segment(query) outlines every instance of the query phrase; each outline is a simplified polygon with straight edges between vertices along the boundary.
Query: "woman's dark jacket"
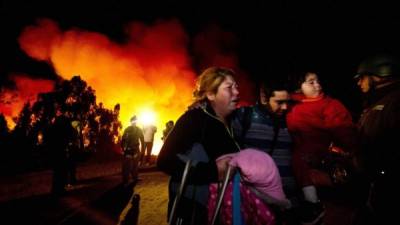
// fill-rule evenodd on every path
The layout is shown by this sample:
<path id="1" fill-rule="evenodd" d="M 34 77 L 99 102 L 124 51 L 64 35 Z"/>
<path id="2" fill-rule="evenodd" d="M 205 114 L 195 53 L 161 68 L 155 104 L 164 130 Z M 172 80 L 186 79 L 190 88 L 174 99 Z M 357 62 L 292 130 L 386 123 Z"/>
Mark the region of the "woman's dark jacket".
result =
<path id="1" fill-rule="evenodd" d="M 168 137 L 165 141 L 159 154 L 157 161 L 157 167 L 161 170 L 170 175 L 172 181 L 180 181 L 186 163 L 179 159 L 177 154 L 183 154 L 189 150 L 196 143 L 200 143 L 203 147 L 209 158 L 209 163 L 200 162 L 192 170 L 188 182 L 194 184 L 206 184 L 218 181 L 218 174 L 215 159 L 222 155 L 239 151 L 239 147 L 232 137 L 231 127 L 225 126 L 223 122 L 218 119 L 210 105 L 203 108 L 197 108 L 189 110 L 182 115 L 177 121 L 174 127 Z"/>

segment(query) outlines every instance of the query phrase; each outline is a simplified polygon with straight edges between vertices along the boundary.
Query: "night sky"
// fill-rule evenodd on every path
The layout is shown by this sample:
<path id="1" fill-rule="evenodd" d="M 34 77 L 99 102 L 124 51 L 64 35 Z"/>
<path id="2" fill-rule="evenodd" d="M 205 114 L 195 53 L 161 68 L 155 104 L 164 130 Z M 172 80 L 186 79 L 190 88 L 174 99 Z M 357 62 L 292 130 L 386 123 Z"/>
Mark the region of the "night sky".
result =
<path id="1" fill-rule="evenodd" d="M 62 28 L 78 27 L 82 29 L 103 33 L 116 42 L 124 42 L 124 25 L 131 21 L 140 21 L 148 24 L 161 19 L 177 18 L 183 25 L 189 36 L 195 36 L 198 32 L 211 24 L 215 24 L 225 31 L 232 32 L 237 37 L 237 53 L 241 68 L 249 73 L 253 80 L 257 80 L 268 74 L 279 76 L 304 68 L 313 68 L 321 72 L 332 95 L 341 99 L 348 107 L 357 96 L 353 94 L 355 85 L 351 78 L 355 72 L 358 63 L 366 56 L 381 52 L 400 53 L 399 37 L 400 19 L 394 5 L 383 3 L 354 3 L 330 1 L 302 2 L 293 3 L 272 1 L 183 1 L 110 1 L 105 2 L 63 1 L 55 1 L 48 3 L 37 1 L 27 2 L 19 0 L 3 0 L 1 7 L 2 38 L 1 45 L 1 86 L 9 85 L 7 75 L 11 72 L 20 72 L 52 79 L 56 76 L 48 64 L 35 61 L 26 56 L 18 47 L 17 38 L 23 27 L 33 24 L 37 18 L 49 18 L 57 21 Z"/>

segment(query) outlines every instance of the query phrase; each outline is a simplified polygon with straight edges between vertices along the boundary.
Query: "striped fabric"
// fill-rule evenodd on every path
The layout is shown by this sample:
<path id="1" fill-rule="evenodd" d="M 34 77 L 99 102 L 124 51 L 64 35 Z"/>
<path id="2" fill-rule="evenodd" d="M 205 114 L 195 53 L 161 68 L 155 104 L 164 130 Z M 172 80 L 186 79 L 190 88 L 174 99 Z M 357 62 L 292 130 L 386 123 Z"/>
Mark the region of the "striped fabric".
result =
<path id="1" fill-rule="evenodd" d="M 258 105 L 250 107 L 251 112 L 250 124 L 246 133 L 242 144 L 242 148 L 255 148 L 270 154 L 271 152 L 271 146 L 274 135 L 273 119 L 271 116 L 270 112 Z M 291 151 L 292 140 L 287 128 L 284 118 L 279 121 L 279 128 L 280 126 L 278 137 L 273 152 L 271 156 L 274 160 L 278 168 L 282 181 L 284 191 L 288 198 L 295 196 L 297 190 L 294 176 L 292 172 L 291 159 L 292 152 Z M 245 116 L 246 118 L 246 108 L 242 107 L 237 110 L 233 123 L 233 127 L 236 140 L 241 140 L 244 125 L 246 121 Z"/>

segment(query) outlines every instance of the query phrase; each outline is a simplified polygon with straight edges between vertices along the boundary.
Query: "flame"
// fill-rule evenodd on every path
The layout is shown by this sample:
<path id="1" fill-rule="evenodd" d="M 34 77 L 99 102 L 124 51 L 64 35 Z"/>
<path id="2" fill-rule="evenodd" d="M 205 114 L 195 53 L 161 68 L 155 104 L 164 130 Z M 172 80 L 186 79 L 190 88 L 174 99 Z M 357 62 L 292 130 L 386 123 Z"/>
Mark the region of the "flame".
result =
<path id="1" fill-rule="evenodd" d="M 41 79 L 34 79 L 30 78 L 23 74 L 14 74 L 11 78 L 15 84 L 15 89 L 5 89 L 0 92 L 0 113 L 3 113 L 6 119 L 8 126 L 12 129 L 16 125 L 13 118 L 17 117 L 19 113 L 23 107 L 25 103 L 29 102 L 31 104 L 37 100 L 37 94 L 52 91 L 54 87 L 54 82 L 49 80 Z"/>
<path id="2" fill-rule="evenodd" d="M 129 118 L 133 115 L 139 115 L 143 109 L 153 109 L 158 119 L 154 121 L 159 130 L 164 129 L 165 122 L 169 120 L 175 120 L 181 115 L 192 100 L 192 90 L 194 86 L 195 74 L 191 67 L 191 61 L 187 49 L 188 38 L 179 22 L 175 20 L 157 22 L 151 26 L 146 26 L 140 23 L 134 22 L 127 26 L 128 41 L 122 44 L 114 42 L 104 35 L 99 33 L 73 29 L 62 31 L 55 22 L 47 19 L 41 19 L 37 24 L 24 29 L 19 38 L 20 47 L 30 56 L 38 60 L 44 60 L 53 65 L 56 72 L 65 79 L 69 79 L 78 74 L 95 90 L 98 102 L 102 102 L 106 108 L 112 108 L 117 103 L 121 104 L 120 117 L 124 127 L 129 124 Z M 157 132 L 155 140 L 161 142 L 161 132 Z"/>
<path id="3" fill-rule="evenodd" d="M 47 62 L 54 67 L 56 73 L 67 80 L 75 75 L 79 75 L 96 91 L 97 101 L 103 103 L 106 108 L 113 108 L 118 102 L 121 106 L 120 117 L 124 127 L 129 124 L 129 118 L 133 115 L 149 115 L 143 110 L 149 110 L 154 112 L 153 120 L 159 131 L 163 130 L 166 122 L 170 120 L 176 120 L 186 109 L 192 100 L 192 90 L 194 86 L 195 74 L 192 68 L 192 62 L 188 50 L 189 38 L 178 20 L 158 21 L 148 26 L 138 22 L 132 22 L 126 26 L 127 40 L 123 43 L 114 42 L 104 35 L 99 33 L 72 28 L 63 32 L 55 21 L 47 19 L 41 19 L 34 25 L 26 27 L 22 32 L 19 38 L 19 45 L 30 57 Z M 237 60 L 231 52 L 227 55 L 222 52 L 212 52 L 214 55 L 211 62 L 205 61 L 207 66 L 218 65 L 235 66 L 237 69 Z M 162 132 L 156 132 L 154 154 L 158 152 L 161 145 L 161 138 Z M 203 42 L 197 42 L 204 47 L 208 47 Z M 201 53 L 205 60 L 208 53 Z"/>
<path id="4" fill-rule="evenodd" d="M 141 112 L 138 115 L 138 120 L 139 124 L 142 124 L 143 126 L 147 125 L 151 125 L 156 123 L 157 119 L 157 115 L 156 114 L 153 110 L 149 109 L 145 109 L 141 110 L 138 110 Z"/>

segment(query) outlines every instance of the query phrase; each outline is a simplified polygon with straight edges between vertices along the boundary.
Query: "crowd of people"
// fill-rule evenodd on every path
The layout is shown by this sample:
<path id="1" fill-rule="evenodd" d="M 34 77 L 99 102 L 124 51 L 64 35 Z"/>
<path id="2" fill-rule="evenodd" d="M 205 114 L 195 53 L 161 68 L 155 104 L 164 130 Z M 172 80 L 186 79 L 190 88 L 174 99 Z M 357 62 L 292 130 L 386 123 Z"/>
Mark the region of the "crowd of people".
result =
<path id="1" fill-rule="evenodd" d="M 260 83 L 258 99 L 253 105 L 237 107 L 240 99 L 235 70 L 223 67 L 209 67 L 199 75 L 193 95 L 194 101 L 177 121 L 168 121 L 162 135 L 163 145 L 157 159 L 156 167 L 170 176 L 169 186 L 168 223 L 173 224 L 281 224 L 287 225 L 304 224 L 341 224 L 345 225 L 386 224 L 395 219 L 394 209 L 388 202 L 398 201 L 395 176 L 400 160 L 396 138 L 400 123 L 400 61 L 391 55 L 378 55 L 366 59 L 359 66 L 354 79 L 365 97 L 363 104 L 364 109 L 357 122 L 343 103 L 325 93 L 321 82 L 322 74 L 312 70 L 299 71 L 290 79 L 271 78 Z M 83 147 L 81 127 L 67 111 L 57 110 L 47 137 L 48 146 L 53 150 L 53 179 L 52 192 L 57 195 L 65 193 L 67 186 L 76 182 L 76 169 L 74 152 Z M 126 127 L 121 138 L 122 160 L 122 182 L 126 185 L 139 180 L 138 171 L 139 166 L 148 166 L 151 162 L 151 155 L 156 127 L 152 125 L 138 126 L 138 117 L 132 116 L 130 126 Z M 224 180 L 229 180 L 225 189 L 220 187 Z M 222 196 L 222 203 L 217 202 L 217 196 Z M 338 167 L 345 160 L 347 167 Z M 327 159 L 334 161 L 328 165 Z M 184 181 L 184 189 L 179 188 Z M 238 218 L 244 223 L 237 223 Z"/>
<path id="2" fill-rule="evenodd" d="M 170 224 L 210 224 L 215 222 L 213 210 L 209 210 L 211 202 L 215 202 L 215 185 L 221 184 L 224 179 L 231 178 L 225 193 L 233 196 L 223 197 L 221 208 L 213 206 L 223 219 L 216 221 L 220 224 L 386 224 L 395 220 L 394 208 L 387 202 L 398 202 L 396 191 L 398 187 L 394 178 L 400 161 L 397 149 L 396 132 L 399 128 L 400 90 L 400 62 L 395 57 L 388 55 L 378 55 L 366 59 L 359 66 L 354 79 L 365 97 L 364 110 L 358 122 L 354 121 L 350 112 L 339 100 L 331 97 L 324 93 L 319 72 L 310 70 L 300 72 L 290 81 L 268 80 L 259 85 L 259 100 L 252 106 L 238 108 L 239 94 L 235 71 L 228 68 L 218 67 L 208 68 L 198 77 L 194 94 L 194 102 L 177 121 L 164 142 L 157 160 L 157 167 L 171 177 L 169 187 L 168 220 Z M 269 173 L 270 177 L 261 179 L 260 171 L 265 167 L 277 169 L 278 173 Z M 273 159 L 273 165 L 257 163 L 260 158 Z M 327 168 L 326 159 L 334 154 L 339 158 L 333 157 L 332 167 Z M 238 194 L 242 199 L 242 207 L 235 211 Z M 343 168 L 337 167 L 343 159 L 351 167 Z M 281 190 L 284 195 L 284 201 L 274 198 Z M 239 191 L 235 192 L 235 183 L 239 176 Z M 182 190 L 178 188 L 181 182 L 185 182 L 186 189 Z M 232 167 L 236 172 L 231 175 Z M 226 212 L 232 216 L 226 216 Z"/>

